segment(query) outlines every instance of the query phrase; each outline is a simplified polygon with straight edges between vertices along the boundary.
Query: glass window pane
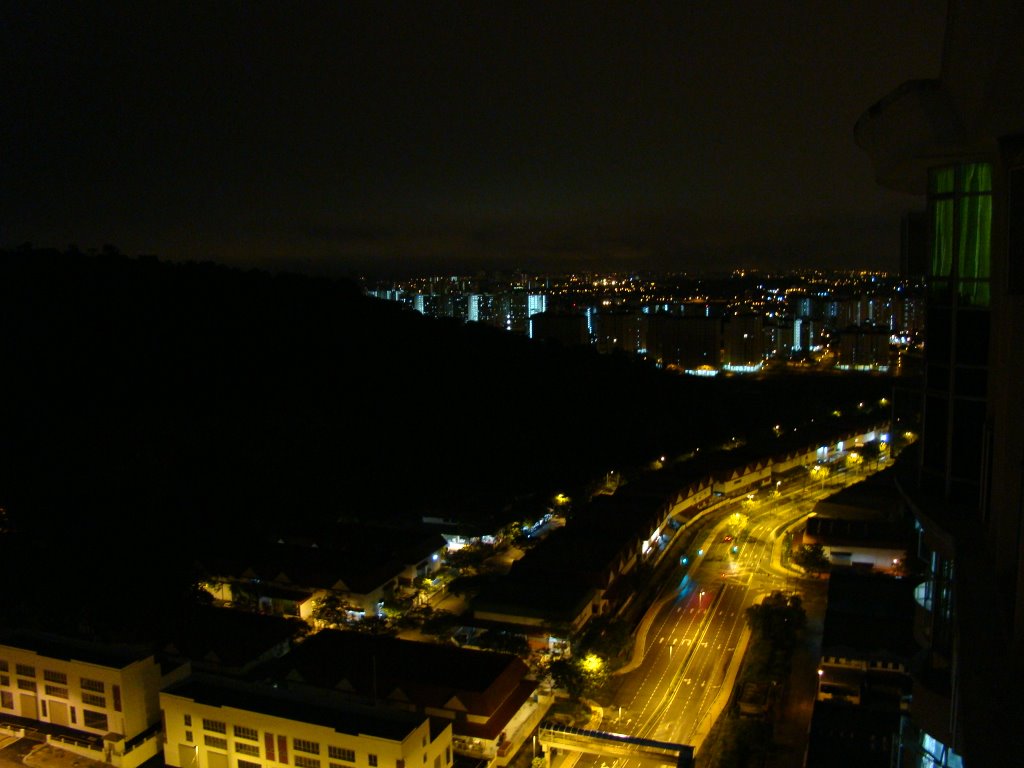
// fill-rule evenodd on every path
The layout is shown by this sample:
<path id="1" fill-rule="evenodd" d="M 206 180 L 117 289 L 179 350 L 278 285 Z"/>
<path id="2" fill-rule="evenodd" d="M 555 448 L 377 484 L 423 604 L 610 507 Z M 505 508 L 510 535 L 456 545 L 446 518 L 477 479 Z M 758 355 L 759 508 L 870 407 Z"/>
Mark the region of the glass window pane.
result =
<path id="1" fill-rule="evenodd" d="M 983 369 L 968 368 L 970 369 L 957 369 L 955 373 L 955 396 L 960 397 L 971 397 L 984 398 L 987 392 L 987 371 Z"/>
<path id="2" fill-rule="evenodd" d="M 1024 166 L 1010 170 L 1008 216 L 1009 223 L 1008 242 L 1009 258 L 1007 263 L 1009 272 L 1008 276 L 1009 290 L 1014 293 L 1024 292 Z"/>
<path id="3" fill-rule="evenodd" d="M 969 310 L 963 310 L 958 313 L 956 322 L 955 353 L 956 361 L 962 365 L 977 365 L 982 366 L 987 364 L 991 320 L 989 311 Z"/>
<path id="4" fill-rule="evenodd" d="M 926 400 L 924 424 L 922 444 L 923 448 L 923 466 L 940 474 L 944 474 L 946 470 L 946 450 L 948 435 L 948 403 L 943 397 L 928 396 Z"/>
<path id="5" fill-rule="evenodd" d="M 965 193 L 991 192 L 992 188 L 992 174 L 991 165 L 986 163 L 980 163 L 978 164 L 966 165 L 962 167 L 962 188 Z"/>
<path id="6" fill-rule="evenodd" d="M 931 277 L 947 277 L 951 274 L 953 261 L 953 200 L 937 200 L 932 202 L 933 217 Z"/>
<path id="7" fill-rule="evenodd" d="M 952 193 L 954 186 L 954 170 L 951 166 L 947 168 L 932 169 L 930 173 L 929 193 L 933 194 Z"/>
<path id="8" fill-rule="evenodd" d="M 958 477 L 976 482 L 980 477 L 985 407 L 984 402 L 958 401 L 955 405 L 953 424 L 952 457 L 952 473 Z"/>
<path id="9" fill-rule="evenodd" d="M 959 274 L 960 278 L 977 279 L 990 277 L 990 260 L 992 201 L 990 195 L 974 196 L 961 199 L 959 211 Z"/>
<path id="10" fill-rule="evenodd" d="M 952 313 L 950 308 L 932 305 L 928 307 L 926 326 L 928 333 L 926 344 L 928 351 L 928 359 L 930 363 L 947 364 L 952 356 Z"/>
<path id="11" fill-rule="evenodd" d="M 974 306 L 987 307 L 990 302 L 990 290 L 989 281 L 985 280 L 981 281 L 962 281 L 958 283 L 958 291 L 960 299 L 960 304 L 964 306 Z"/>

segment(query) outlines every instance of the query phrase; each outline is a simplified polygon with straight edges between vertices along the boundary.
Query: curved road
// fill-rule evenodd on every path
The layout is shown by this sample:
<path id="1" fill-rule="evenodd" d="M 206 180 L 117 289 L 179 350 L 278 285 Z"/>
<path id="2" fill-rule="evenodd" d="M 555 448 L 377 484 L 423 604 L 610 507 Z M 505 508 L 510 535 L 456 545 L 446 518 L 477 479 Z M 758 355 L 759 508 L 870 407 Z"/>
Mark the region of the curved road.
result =
<path id="1" fill-rule="evenodd" d="M 737 652 L 745 626 L 745 609 L 762 596 L 775 590 L 798 591 L 800 578 L 778 565 L 778 550 L 785 527 L 808 515 L 817 501 L 835 493 L 841 486 L 807 487 L 795 483 L 762 501 L 740 500 L 716 515 L 716 522 L 704 540 L 704 556 L 697 557 L 680 583 L 666 586 L 651 608 L 655 615 L 646 636 L 643 661 L 635 669 L 614 679 L 608 690 L 612 701 L 605 707 L 601 730 L 698 747 L 731 691 L 722 691 L 730 663 Z M 588 754 L 579 758 L 582 767 L 631 768 L 626 760 L 610 761 Z M 864 476 L 856 475 L 842 480 L 857 482 Z"/>

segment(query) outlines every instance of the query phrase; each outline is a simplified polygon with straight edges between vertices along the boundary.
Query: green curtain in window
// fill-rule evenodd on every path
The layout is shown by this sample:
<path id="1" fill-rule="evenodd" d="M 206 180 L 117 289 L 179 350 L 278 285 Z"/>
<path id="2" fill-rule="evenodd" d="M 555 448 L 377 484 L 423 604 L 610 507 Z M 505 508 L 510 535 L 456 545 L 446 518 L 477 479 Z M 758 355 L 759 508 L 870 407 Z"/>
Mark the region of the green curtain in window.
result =
<path id="1" fill-rule="evenodd" d="M 931 170 L 929 182 L 932 228 L 930 290 L 934 296 L 949 295 L 950 283 L 948 278 L 954 278 L 960 304 L 987 307 L 990 299 L 990 264 L 992 204 L 991 200 L 992 168 L 986 162 L 956 167 L 938 168 Z"/>
<path id="2" fill-rule="evenodd" d="M 934 223 L 931 266 L 931 277 L 936 278 L 947 277 L 951 276 L 953 261 L 953 203 L 951 199 L 933 201 L 933 219 Z"/>
<path id="3" fill-rule="evenodd" d="M 989 299 L 992 200 L 990 194 L 966 195 L 961 199 L 959 209 L 959 231 L 958 254 L 959 292 L 963 301 L 972 305 L 988 305 Z M 987 166 L 972 166 L 972 169 L 986 169 L 972 174 L 965 181 L 986 183 L 985 175 L 991 176 Z"/>
<path id="4" fill-rule="evenodd" d="M 954 187 L 954 177 L 955 169 L 952 167 L 938 168 L 930 170 L 929 179 L 929 194 L 952 194 Z"/>
<path id="5" fill-rule="evenodd" d="M 961 188 L 964 193 L 969 194 L 981 192 L 991 192 L 992 188 L 992 172 L 991 165 L 984 163 L 967 165 L 962 167 L 962 175 Z"/>

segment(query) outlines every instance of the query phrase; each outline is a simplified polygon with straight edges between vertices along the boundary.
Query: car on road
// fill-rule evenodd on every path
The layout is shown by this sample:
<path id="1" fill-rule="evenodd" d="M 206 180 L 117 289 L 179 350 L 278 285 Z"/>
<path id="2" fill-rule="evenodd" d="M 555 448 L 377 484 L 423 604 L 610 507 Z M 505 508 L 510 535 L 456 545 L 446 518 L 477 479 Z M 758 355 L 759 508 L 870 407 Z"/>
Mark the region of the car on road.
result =
<path id="1" fill-rule="evenodd" d="M 723 542 L 727 543 L 733 541 L 733 536 L 731 535 L 725 535 L 722 540 Z"/>

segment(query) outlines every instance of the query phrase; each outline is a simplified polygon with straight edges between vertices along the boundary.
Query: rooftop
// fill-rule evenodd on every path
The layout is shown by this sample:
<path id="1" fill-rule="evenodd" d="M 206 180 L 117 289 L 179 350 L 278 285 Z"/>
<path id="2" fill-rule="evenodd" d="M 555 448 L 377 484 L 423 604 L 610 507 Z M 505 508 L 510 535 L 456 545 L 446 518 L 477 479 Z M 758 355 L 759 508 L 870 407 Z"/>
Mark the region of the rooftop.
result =
<path id="1" fill-rule="evenodd" d="M 136 646 L 116 645 L 105 645 L 43 633 L 37 633 L 20 630 L 16 630 L 11 632 L 0 634 L 0 644 L 33 652 L 48 658 L 75 661 L 121 670 L 135 662 L 154 656 L 151 649 Z"/>
<path id="2" fill-rule="evenodd" d="M 285 656 L 268 664 L 262 671 L 265 676 L 280 680 L 289 680 L 344 691 L 371 701 L 378 696 L 385 700 L 399 695 L 420 706 L 444 707 L 455 697 L 466 710 L 479 714 L 491 714 L 508 698 L 527 674 L 527 666 L 517 657 L 500 653 L 460 648 L 456 646 L 417 642 L 356 632 L 325 630 L 307 638 Z"/>
<path id="3" fill-rule="evenodd" d="M 177 654 L 199 662 L 210 662 L 220 666 L 243 670 L 274 649 L 308 630 L 308 624 L 298 619 L 271 616 L 211 606 L 197 606 L 187 615 L 186 620 L 176 626 L 165 649 L 170 654 Z"/>
<path id="4" fill-rule="evenodd" d="M 251 685 L 244 686 L 233 682 L 214 678 L 194 677 L 166 690 L 163 694 L 188 699 L 200 704 L 261 713 L 286 719 L 331 728 L 340 733 L 355 735 L 368 735 L 398 741 L 404 740 L 424 721 L 425 717 L 402 711 L 382 708 L 358 708 L 338 702 L 330 702 L 320 699 L 316 703 L 298 698 L 283 691 Z M 432 725 L 432 739 L 436 735 Z"/>
<path id="5" fill-rule="evenodd" d="M 914 583 L 908 579 L 902 579 L 880 574 L 862 574 L 857 572 L 834 569 L 829 580 L 828 602 L 822 644 L 823 654 L 857 655 L 861 658 L 896 657 L 908 659 L 915 654 L 918 648 L 914 639 L 912 626 L 915 605 L 913 595 Z"/>

